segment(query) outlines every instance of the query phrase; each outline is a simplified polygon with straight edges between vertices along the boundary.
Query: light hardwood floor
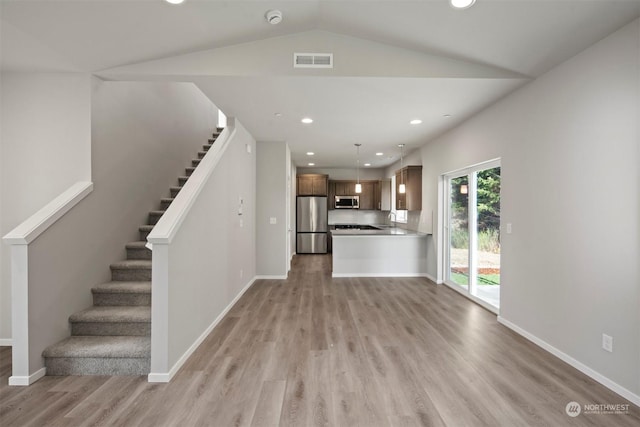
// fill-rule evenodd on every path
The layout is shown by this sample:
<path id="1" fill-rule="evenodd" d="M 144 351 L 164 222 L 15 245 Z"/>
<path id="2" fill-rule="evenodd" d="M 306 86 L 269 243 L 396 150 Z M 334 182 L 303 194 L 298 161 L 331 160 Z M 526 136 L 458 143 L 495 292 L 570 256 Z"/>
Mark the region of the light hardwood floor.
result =
<path id="1" fill-rule="evenodd" d="M 330 278 L 330 256 L 297 256 L 288 280 L 259 280 L 250 288 L 169 384 L 149 384 L 144 377 L 46 377 L 29 387 L 7 387 L 10 370 L 10 348 L 0 349 L 0 426 L 70 426 L 93 425 L 126 426 L 357 426 L 640 426 L 640 409 L 632 405 L 627 415 L 580 415 L 573 419 L 564 412 L 569 401 L 600 404 L 629 402 L 497 323 L 495 316 L 449 289 L 419 278 Z"/>

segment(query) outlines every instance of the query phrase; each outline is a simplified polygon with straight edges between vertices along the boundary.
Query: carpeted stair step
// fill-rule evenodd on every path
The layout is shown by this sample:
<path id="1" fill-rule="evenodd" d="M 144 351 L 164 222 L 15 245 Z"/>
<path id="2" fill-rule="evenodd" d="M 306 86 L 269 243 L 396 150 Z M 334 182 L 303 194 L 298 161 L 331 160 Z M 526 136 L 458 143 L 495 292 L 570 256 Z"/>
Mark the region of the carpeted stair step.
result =
<path id="1" fill-rule="evenodd" d="M 207 152 L 205 151 L 199 151 L 198 154 L 198 159 L 203 159 Z"/>
<path id="2" fill-rule="evenodd" d="M 220 134 L 225 128 L 223 127 L 216 127 L 216 131 L 218 131 L 215 133 Z"/>
<path id="3" fill-rule="evenodd" d="M 157 210 L 159 211 L 151 211 L 149 212 L 148 221 L 149 225 L 155 225 L 160 219 L 164 213 L 166 211 L 162 210 Z"/>
<path id="4" fill-rule="evenodd" d="M 71 325 L 71 336 L 150 336 L 151 314 L 151 310 L 150 306 L 94 306 L 74 314 L 69 317 L 69 321 Z"/>
<path id="5" fill-rule="evenodd" d="M 181 189 L 183 187 L 179 186 L 174 186 L 170 187 L 170 194 L 172 198 L 175 198 Z"/>
<path id="6" fill-rule="evenodd" d="M 151 282 L 124 282 L 109 282 L 98 285 L 92 288 L 93 302 L 94 306 L 151 306 Z"/>
<path id="7" fill-rule="evenodd" d="M 202 159 L 193 159 L 192 161 L 192 165 L 193 167 L 197 167 L 200 164 L 201 160 Z"/>
<path id="8" fill-rule="evenodd" d="M 126 244 L 126 251 L 128 260 L 152 260 L 152 252 L 146 246 L 147 241 L 137 241 Z"/>
<path id="9" fill-rule="evenodd" d="M 150 337 L 122 336 L 73 336 L 45 349 L 43 353 L 47 370 L 47 375 L 61 376 L 66 375 L 147 375 L 150 371 Z"/>
<path id="10" fill-rule="evenodd" d="M 213 144 L 214 144 L 217 138 L 217 135 L 216 137 L 214 133 L 214 138 L 210 139 L 208 139 L 208 143 L 212 145 Z"/>
<path id="11" fill-rule="evenodd" d="M 153 225 L 143 225 L 139 227 L 140 240 L 141 239 L 142 241 L 146 241 L 149 234 L 154 227 Z"/>
<path id="12" fill-rule="evenodd" d="M 186 176 L 191 176 L 195 170 L 195 167 L 187 167 L 186 169 L 185 167 Z"/>
<path id="13" fill-rule="evenodd" d="M 174 198 L 163 198 L 161 199 L 160 208 L 162 210 L 166 210 L 170 205 L 173 202 Z"/>
<path id="14" fill-rule="evenodd" d="M 149 260 L 124 260 L 126 261 L 121 261 L 111 264 L 112 280 L 115 281 L 151 281 L 151 272 L 152 262 Z"/>
<path id="15" fill-rule="evenodd" d="M 212 147 L 212 144 L 207 144 L 202 146 L 204 151 L 206 152 L 207 151 Z"/>
<path id="16" fill-rule="evenodd" d="M 187 181 L 189 177 L 187 176 L 182 176 L 178 177 L 179 186 L 184 186 Z"/>

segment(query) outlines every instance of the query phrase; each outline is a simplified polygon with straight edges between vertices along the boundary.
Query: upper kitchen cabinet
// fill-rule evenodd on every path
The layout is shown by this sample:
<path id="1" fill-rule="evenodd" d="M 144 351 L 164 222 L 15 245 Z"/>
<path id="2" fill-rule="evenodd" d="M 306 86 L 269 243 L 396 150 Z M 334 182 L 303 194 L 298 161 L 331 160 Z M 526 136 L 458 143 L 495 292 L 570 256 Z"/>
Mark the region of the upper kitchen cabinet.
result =
<path id="1" fill-rule="evenodd" d="M 334 181 L 335 187 L 335 196 L 348 196 L 355 195 L 355 181 Z"/>
<path id="2" fill-rule="evenodd" d="M 328 175 L 316 174 L 303 174 L 297 176 L 297 195 L 302 196 L 328 196 Z"/>
<path id="3" fill-rule="evenodd" d="M 359 210 L 391 210 L 391 181 L 387 180 L 383 181 L 361 180 L 362 191 L 359 195 L 355 193 L 355 188 L 357 181 L 353 180 L 329 180 L 329 198 L 332 202 L 335 196 L 359 196 Z M 331 205 L 330 209 L 334 209 Z"/>
<path id="4" fill-rule="evenodd" d="M 377 182 L 373 181 L 360 181 L 362 189 L 362 191 L 359 195 L 359 210 L 373 210 L 377 209 L 377 201 L 375 195 Z M 354 189 L 355 187 L 355 181 L 354 183 Z"/>
<path id="5" fill-rule="evenodd" d="M 407 166 L 397 171 L 395 175 L 396 205 L 396 209 L 401 210 L 418 211 L 422 209 L 422 165 L 418 166 Z M 404 194 L 400 194 L 399 187 L 401 183 L 404 183 L 406 191 Z"/>

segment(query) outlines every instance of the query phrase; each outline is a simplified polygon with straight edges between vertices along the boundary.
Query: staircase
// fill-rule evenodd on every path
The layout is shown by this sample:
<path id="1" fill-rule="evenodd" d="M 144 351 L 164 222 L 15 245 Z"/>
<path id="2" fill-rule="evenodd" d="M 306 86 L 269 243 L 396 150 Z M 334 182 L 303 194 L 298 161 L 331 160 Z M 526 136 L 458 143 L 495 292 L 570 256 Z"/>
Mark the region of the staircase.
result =
<path id="1" fill-rule="evenodd" d="M 151 231 L 222 131 L 221 127 L 217 131 L 198 154 L 198 158 L 193 160 L 191 167 L 186 167 L 186 175 L 178 178 L 178 186 L 170 187 L 170 198 L 161 198 L 159 210 L 149 211 L 148 224 L 139 227 L 140 240 L 126 244 L 127 259 L 111 264 L 111 282 L 98 285 L 92 288 L 93 306 L 70 316 L 71 336 L 64 340 L 45 349 L 43 353 L 48 375 L 60 376 L 71 375 L 142 375 L 150 373 L 151 285 L 152 252 L 145 247 L 147 236 Z"/>

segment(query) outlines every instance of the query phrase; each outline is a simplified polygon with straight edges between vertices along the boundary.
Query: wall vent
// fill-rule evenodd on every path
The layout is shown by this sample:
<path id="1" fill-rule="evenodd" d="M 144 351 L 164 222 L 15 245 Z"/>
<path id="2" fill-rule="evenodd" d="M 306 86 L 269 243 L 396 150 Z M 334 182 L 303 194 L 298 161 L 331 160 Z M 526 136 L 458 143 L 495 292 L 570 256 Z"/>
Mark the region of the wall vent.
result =
<path id="1" fill-rule="evenodd" d="M 294 68 L 333 68 L 333 54 L 327 53 L 294 53 Z"/>

